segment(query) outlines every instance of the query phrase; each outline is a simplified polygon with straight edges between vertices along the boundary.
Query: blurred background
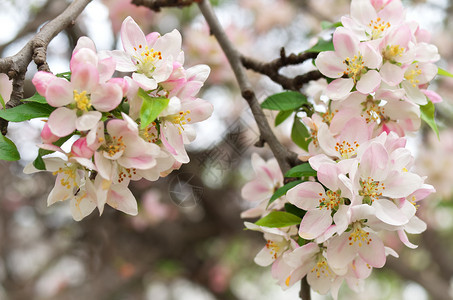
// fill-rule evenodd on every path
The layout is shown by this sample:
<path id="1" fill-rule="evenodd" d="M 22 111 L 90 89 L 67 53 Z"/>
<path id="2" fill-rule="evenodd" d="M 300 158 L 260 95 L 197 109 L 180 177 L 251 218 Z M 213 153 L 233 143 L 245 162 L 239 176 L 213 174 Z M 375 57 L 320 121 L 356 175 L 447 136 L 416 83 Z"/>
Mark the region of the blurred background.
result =
<path id="1" fill-rule="evenodd" d="M 181 9 L 167 8 L 158 13 L 131 5 L 129 0 L 94 0 L 72 26 L 57 36 L 48 47 L 48 62 L 52 73 L 67 72 L 72 50 L 79 36 L 87 35 L 94 40 L 99 51 L 122 47 L 118 32 L 125 16 L 132 16 L 146 33 L 157 31 L 163 34 L 177 28 L 182 34 L 187 67 L 200 63 L 209 64 L 212 72 L 200 96 L 214 104 L 213 117 L 197 126 L 198 137 L 189 149 L 190 163 L 156 182 L 140 181 L 131 183 L 131 188 L 139 203 L 139 216 L 131 217 L 107 207 L 101 218 L 95 212 L 80 222 L 72 221 L 68 202 L 46 207 L 47 196 L 54 183 L 54 177 L 50 173 L 23 174 L 23 168 L 36 157 L 43 122 L 38 120 L 18 124 L 10 123 L 8 136 L 18 145 L 22 160 L 12 163 L 0 161 L 0 299 L 94 299 L 207 300 L 298 299 L 299 285 L 283 292 L 270 275 L 270 269 L 254 265 L 253 258 L 265 243 L 260 233 L 245 230 L 239 213 L 253 205 L 241 199 L 241 187 L 255 176 L 250 163 L 251 153 L 257 152 L 267 159 L 272 157 L 268 149 L 254 147 L 259 135 L 252 116 L 240 95 L 230 67 L 195 5 Z M 340 291 L 340 299 L 452 299 L 453 249 L 453 78 L 438 78 L 432 86 L 443 98 L 443 102 L 436 105 L 438 123 L 441 129 L 440 142 L 428 127 L 423 127 L 418 135 L 409 136 L 410 146 L 416 156 L 416 167 L 419 174 L 428 176 L 427 182 L 435 186 L 438 192 L 421 203 L 418 214 L 428 225 L 428 230 L 420 236 L 410 236 L 411 241 L 420 245 L 415 251 L 405 248 L 395 234 L 386 237 L 386 243 L 400 254 L 399 260 L 390 259 L 383 270 L 374 270 L 372 277 L 367 279 L 364 294 L 355 294 L 344 285 Z M 328 37 L 332 32 L 321 30 L 320 21 L 337 22 L 340 16 L 348 13 L 350 2 L 346 0 L 214 0 L 213 4 L 221 22 L 233 43 L 245 55 L 267 62 L 278 57 L 281 46 L 289 53 L 299 53 L 315 43 L 318 36 Z M 62 0 L 0 0 L 0 57 L 14 55 L 43 24 L 63 11 L 69 2 Z M 432 33 L 432 41 L 439 49 L 442 59 L 437 65 L 453 73 L 453 1 L 443 0 L 403 0 L 407 10 L 407 18 L 418 22 Z M 266 77 L 248 72 L 260 101 L 283 89 Z M 283 144 L 292 148 L 289 136 L 291 125 L 289 120 L 274 130 Z M 283 72 L 290 77 L 313 69 L 309 61 L 301 65 L 284 68 Z M 28 70 L 25 97 L 31 96 L 35 90 L 30 80 L 37 68 L 32 64 Z M 332 299 L 312 293 L 312 299 Z"/>

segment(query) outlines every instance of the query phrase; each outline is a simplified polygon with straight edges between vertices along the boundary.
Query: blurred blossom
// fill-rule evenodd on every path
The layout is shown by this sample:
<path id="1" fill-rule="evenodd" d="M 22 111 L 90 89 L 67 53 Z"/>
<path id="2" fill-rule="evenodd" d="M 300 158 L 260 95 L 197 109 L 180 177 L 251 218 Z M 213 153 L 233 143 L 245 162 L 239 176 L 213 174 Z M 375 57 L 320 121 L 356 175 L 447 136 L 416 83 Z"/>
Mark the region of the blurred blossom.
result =
<path id="1" fill-rule="evenodd" d="M 227 84 L 235 81 L 234 75 L 224 54 L 217 42 L 214 36 L 209 34 L 209 29 L 206 23 L 201 26 L 194 26 L 186 28 L 184 32 L 183 48 L 186 55 L 188 65 L 192 65 L 202 63 L 209 65 L 211 68 L 211 73 L 207 81 L 208 83 L 215 84 Z M 244 53 L 244 50 L 249 50 L 253 48 L 253 39 L 250 31 L 238 27 L 231 23 L 225 30 L 229 38 L 241 53 Z"/>
<path id="2" fill-rule="evenodd" d="M 253 11 L 255 15 L 255 19 L 254 24 L 256 30 L 261 33 L 269 30 L 277 26 L 286 26 L 290 24 L 295 17 L 296 11 L 288 1 L 284 0 L 264 0 L 254 1 L 240 0 L 240 5 Z"/>
<path id="3" fill-rule="evenodd" d="M 144 28 L 148 28 L 155 23 L 159 16 L 146 7 L 133 5 L 130 0 L 103 0 L 103 3 L 108 7 L 110 20 L 112 23 L 112 28 L 115 34 L 119 33 L 123 21 L 127 16 L 131 16 Z"/>
<path id="4" fill-rule="evenodd" d="M 209 284 L 211 289 L 216 292 L 219 293 L 225 292 L 228 288 L 232 274 L 232 270 L 226 265 L 222 264 L 217 264 L 212 267 L 209 271 Z"/>
<path id="5" fill-rule="evenodd" d="M 165 220 L 171 221 L 176 219 L 179 213 L 177 209 L 174 205 L 170 205 L 161 201 L 161 193 L 156 190 L 149 190 L 143 195 L 141 200 L 142 208 L 139 213 L 137 217 L 131 219 L 133 226 L 138 230 L 142 230 L 149 226 L 154 226 L 160 223 Z"/>
<path id="6" fill-rule="evenodd" d="M 428 133 L 424 147 L 419 147 L 418 159 L 416 161 L 417 172 L 422 175 L 428 176 L 426 182 L 433 185 L 437 192 L 434 196 L 447 200 L 453 196 L 453 186 L 451 180 L 453 177 L 453 156 L 451 155 L 453 152 L 453 129 L 448 129 L 440 132 L 440 139 L 431 131 Z"/>

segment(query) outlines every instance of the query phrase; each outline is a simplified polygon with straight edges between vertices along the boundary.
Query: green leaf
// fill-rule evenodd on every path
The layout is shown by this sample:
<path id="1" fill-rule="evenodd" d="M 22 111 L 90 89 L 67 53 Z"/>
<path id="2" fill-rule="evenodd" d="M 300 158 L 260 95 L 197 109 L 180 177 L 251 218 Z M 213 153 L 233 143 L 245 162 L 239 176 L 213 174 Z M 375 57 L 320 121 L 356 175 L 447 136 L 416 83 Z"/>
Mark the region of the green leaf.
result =
<path id="1" fill-rule="evenodd" d="M 303 218 L 306 212 L 306 211 L 301 209 L 290 203 L 285 203 L 284 207 L 287 212 L 297 216 L 301 218 Z"/>
<path id="2" fill-rule="evenodd" d="M 433 103 L 432 103 L 429 99 L 427 104 L 423 106 L 420 106 L 421 116 L 422 120 L 424 120 L 432 129 L 436 134 L 439 140 L 439 131 L 437 125 L 435 121 L 435 107 Z"/>
<path id="3" fill-rule="evenodd" d="M 281 211 L 272 211 L 267 215 L 256 222 L 255 223 L 256 225 L 261 226 L 273 228 L 278 228 L 285 227 L 293 225 L 299 225 L 301 221 L 301 218 L 290 213 Z"/>
<path id="4" fill-rule="evenodd" d="M 27 102 L 23 104 L 9 109 L 4 110 L 0 110 L 0 117 L 8 121 L 13 122 L 20 122 L 28 120 L 35 118 L 48 117 L 52 111 L 56 109 L 47 104 L 45 104 L 34 102 Z"/>
<path id="5" fill-rule="evenodd" d="M 443 69 L 438 67 L 438 72 L 437 74 L 441 76 L 453 77 L 453 74 Z"/>
<path id="6" fill-rule="evenodd" d="M 284 176 L 287 177 L 299 177 L 313 176 L 317 176 L 317 171 L 313 170 L 309 163 L 304 163 L 294 167 L 287 172 L 286 172 Z"/>
<path id="7" fill-rule="evenodd" d="M 268 203 L 268 205 L 269 205 L 277 199 L 283 196 L 284 194 L 285 196 L 288 190 L 289 190 L 300 183 L 304 181 L 300 180 L 297 180 L 288 183 L 276 190 L 270 199 Z"/>
<path id="8" fill-rule="evenodd" d="M 291 137 L 292 139 L 298 146 L 306 151 L 308 151 L 308 146 L 312 139 L 310 134 L 307 128 L 306 127 L 296 115 L 294 122 L 291 133 Z"/>
<path id="9" fill-rule="evenodd" d="M 34 161 L 33 162 L 34 167 L 38 169 L 39 170 L 46 170 L 44 161 L 43 161 L 42 157 L 45 155 L 53 153 L 54 151 L 47 150 L 43 149 L 39 149 L 38 154 L 38 155 Z M 69 136 L 63 137 L 58 140 L 55 142 L 53 144 L 59 147 L 61 147 L 71 136 L 70 134 Z"/>
<path id="10" fill-rule="evenodd" d="M 287 118 L 291 116 L 291 114 L 295 111 L 291 110 L 286 110 L 288 111 L 279 111 L 275 119 L 275 126 L 277 126 L 284 122 Z"/>
<path id="11" fill-rule="evenodd" d="M 138 94 L 143 100 L 143 104 L 140 110 L 141 128 L 142 129 L 146 128 L 150 124 L 155 120 L 158 116 L 168 105 L 169 99 L 165 97 L 152 97 L 147 94 L 147 92 L 140 88 Z"/>
<path id="12" fill-rule="evenodd" d="M 285 111 L 297 109 L 307 102 L 307 98 L 299 92 L 291 91 L 288 91 L 276 94 L 275 94 L 268 97 L 261 105 L 262 108 L 272 110 Z"/>
<path id="13" fill-rule="evenodd" d="M 321 21 L 321 27 L 323 30 L 332 28 L 336 28 L 342 26 L 342 23 L 340 22 L 333 23 L 326 21 Z"/>
<path id="14" fill-rule="evenodd" d="M 31 97 L 26 99 L 22 99 L 21 101 L 28 102 L 34 102 L 43 104 L 47 104 L 46 98 L 37 93 L 36 93 Z"/>
<path id="15" fill-rule="evenodd" d="M 15 144 L 9 139 L 1 134 L 0 135 L 0 160 L 12 161 L 16 161 L 20 159 L 20 155 Z"/>
<path id="16" fill-rule="evenodd" d="M 3 109 L 7 110 L 6 109 L 5 102 L 1 94 L 0 97 L 0 104 L 2 105 Z"/>
<path id="17" fill-rule="evenodd" d="M 305 51 L 306 52 L 312 52 L 317 53 L 325 51 L 335 51 L 332 39 L 327 41 L 323 39 L 319 39 L 319 41 L 311 48 Z"/>

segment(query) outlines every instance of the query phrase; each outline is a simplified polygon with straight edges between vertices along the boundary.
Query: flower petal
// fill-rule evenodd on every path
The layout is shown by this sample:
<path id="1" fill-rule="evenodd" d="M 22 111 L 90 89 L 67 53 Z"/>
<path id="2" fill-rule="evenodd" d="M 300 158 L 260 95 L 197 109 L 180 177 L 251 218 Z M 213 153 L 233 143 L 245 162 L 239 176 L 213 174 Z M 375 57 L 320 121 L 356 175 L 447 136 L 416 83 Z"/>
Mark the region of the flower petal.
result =
<path id="1" fill-rule="evenodd" d="M 65 107 L 60 107 L 51 113 L 48 120 L 48 124 L 49 128 L 53 134 L 57 136 L 62 137 L 66 136 L 72 133 L 76 128 L 75 124 L 77 119 L 76 112 Z"/>

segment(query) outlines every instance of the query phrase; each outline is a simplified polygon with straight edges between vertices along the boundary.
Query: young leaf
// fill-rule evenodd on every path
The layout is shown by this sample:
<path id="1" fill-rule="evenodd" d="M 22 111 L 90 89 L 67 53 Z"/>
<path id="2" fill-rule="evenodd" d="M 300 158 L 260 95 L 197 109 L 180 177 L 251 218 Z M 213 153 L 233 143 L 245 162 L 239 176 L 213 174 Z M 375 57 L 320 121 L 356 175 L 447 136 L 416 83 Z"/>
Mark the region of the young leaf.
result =
<path id="1" fill-rule="evenodd" d="M 165 97 L 152 97 L 147 94 L 147 92 L 140 88 L 138 94 L 142 98 L 143 102 L 142 106 L 140 110 L 141 130 L 145 128 L 155 120 L 158 116 L 168 105 L 169 99 Z"/>
<path id="2" fill-rule="evenodd" d="M 293 91 L 288 91 L 276 94 L 275 94 L 268 97 L 261 105 L 262 108 L 272 110 L 285 111 L 297 109 L 307 102 L 307 98 L 300 93 Z"/>
<path id="3" fill-rule="evenodd" d="M 304 181 L 301 180 L 297 180 L 288 183 L 276 190 L 270 199 L 268 203 L 268 205 L 269 205 L 277 199 L 283 196 L 284 195 L 286 195 L 287 191 L 300 183 Z"/>
<path id="4" fill-rule="evenodd" d="M 317 53 L 325 51 L 335 51 L 332 39 L 327 41 L 323 39 L 319 39 L 319 41 L 311 48 L 305 51 L 306 52 L 313 52 Z"/>
<path id="5" fill-rule="evenodd" d="M 435 115 L 435 107 L 433 103 L 429 100 L 428 99 L 428 103 L 424 106 L 420 106 L 421 116 L 422 120 L 424 120 L 432 129 L 436 134 L 439 139 L 439 131 L 434 117 Z"/>
<path id="6" fill-rule="evenodd" d="M 256 225 L 261 226 L 273 228 L 278 228 L 285 227 L 293 225 L 297 225 L 301 223 L 301 218 L 293 214 L 287 212 L 279 211 L 273 211 L 267 215 L 256 222 L 255 223 Z"/>
<path id="7" fill-rule="evenodd" d="M 311 141 L 311 136 L 306 127 L 296 115 L 294 122 L 291 133 L 291 138 L 298 146 L 306 151 L 308 151 L 308 146 Z"/>
<path id="8" fill-rule="evenodd" d="M 35 118 L 48 117 L 52 111 L 57 109 L 47 104 L 45 104 L 34 102 L 27 102 L 23 104 L 9 109 L 4 110 L 0 110 L 0 117 L 8 121 L 13 122 L 20 122 L 28 120 Z"/>
<path id="9" fill-rule="evenodd" d="M 287 172 L 286 172 L 284 176 L 287 177 L 298 177 L 313 176 L 317 176 L 317 172 L 313 169 L 312 168 L 309 163 L 303 163 L 303 164 L 295 166 Z"/>
<path id="10" fill-rule="evenodd" d="M 5 102 L 2 96 L 0 94 L 0 104 L 1 104 L 3 109 L 5 110 L 6 109 Z"/>
<path id="11" fill-rule="evenodd" d="M 279 111 L 275 119 L 275 126 L 277 126 L 281 124 L 283 122 L 289 117 L 291 116 L 291 114 L 295 111 L 291 110 L 286 110 L 288 111 Z"/>
<path id="12" fill-rule="evenodd" d="M 323 30 L 332 28 L 336 28 L 342 26 L 342 23 L 340 22 L 333 23 L 326 21 L 321 21 L 321 27 Z"/>
<path id="13" fill-rule="evenodd" d="M 285 203 L 284 207 L 286 211 L 287 212 L 297 216 L 301 218 L 303 218 L 306 212 L 306 211 L 301 209 L 290 203 Z"/>
<path id="14" fill-rule="evenodd" d="M 0 160 L 12 161 L 16 161 L 20 159 L 20 155 L 14 143 L 9 139 L 1 134 L 0 135 Z"/>
<path id="15" fill-rule="evenodd" d="M 438 72 L 437 74 L 442 76 L 453 77 L 453 74 L 449 72 L 444 69 L 438 67 Z"/>
<path id="16" fill-rule="evenodd" d="M 37 93 L 36 93 L 31 97 L 26 99 L 22 99 L 21 101 L 26 102 L 34 102 L 43 104 L 47 104 L 46 98 Z"/>

